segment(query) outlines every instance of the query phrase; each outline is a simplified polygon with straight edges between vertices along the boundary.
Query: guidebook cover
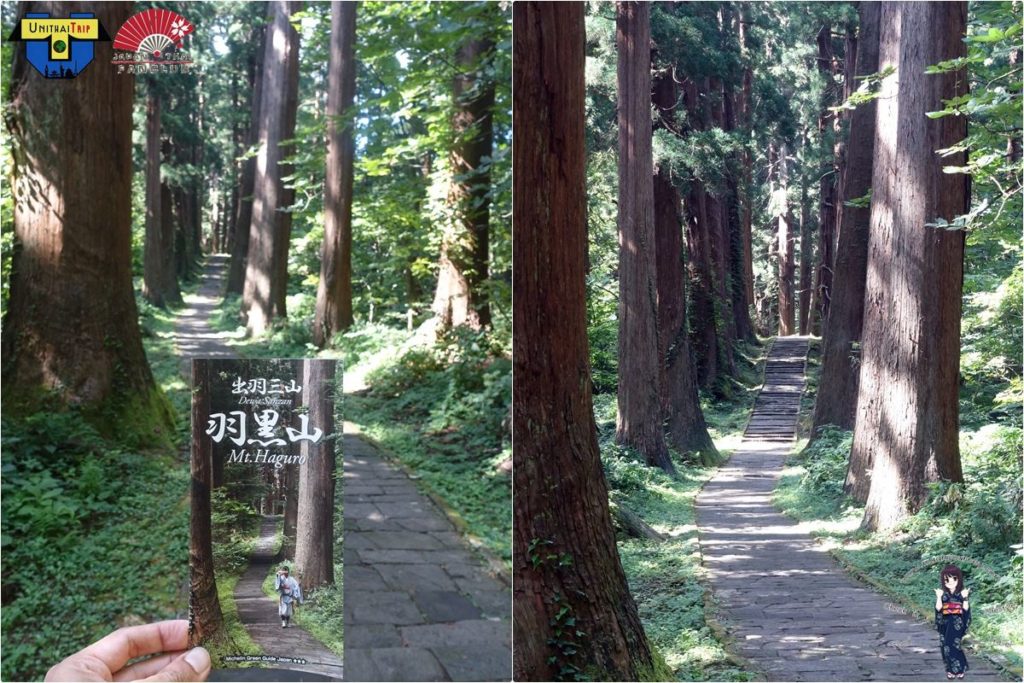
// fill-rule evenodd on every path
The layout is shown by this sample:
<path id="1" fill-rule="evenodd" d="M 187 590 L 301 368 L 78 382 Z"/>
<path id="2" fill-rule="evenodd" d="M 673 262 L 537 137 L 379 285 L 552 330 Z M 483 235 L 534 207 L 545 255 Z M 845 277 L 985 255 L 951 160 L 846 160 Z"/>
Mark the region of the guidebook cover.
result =
<path id="1" fill-rule="evenodd" d="M 191 520 L 190 529 L 190 641 L 211 651 L 214 669 L 251 668 L 272 669 L 276 680 L 342 680 L 342 560 L 340 399 L 341 373 L 334 360 L 292 359 L 196 359 L 192 361 Z"/>

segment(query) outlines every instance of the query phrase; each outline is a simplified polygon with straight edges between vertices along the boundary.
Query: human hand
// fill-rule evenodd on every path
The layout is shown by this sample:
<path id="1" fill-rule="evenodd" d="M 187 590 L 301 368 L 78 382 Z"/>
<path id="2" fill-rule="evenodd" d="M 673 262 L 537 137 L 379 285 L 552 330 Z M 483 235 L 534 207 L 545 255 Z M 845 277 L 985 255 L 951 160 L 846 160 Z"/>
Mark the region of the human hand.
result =
<path id="1" fill-rule="evenodd" d="M 80 651 L 71 655 L 50 669 L 45 680 L 52 681 L 205 681 L 211 670 L 210 654 L 202 646 L 186 650 L 188 643 L 188 620 L 175 620 L 119 629 Z M 125 666 L 132 659 L 148 655 L 156 655 L 148 659 Z"/>
<path id="2" fill-rule="evenodd" d="M 941 598 L 943 591 L 942 589 L 936 588 L 934 591 L 937 598 Z"/>
<path id="3" fill-rule="evenodd" d="M 964 588 L 962 591 L 962 595 L 965 599 L 968 598 L 971 590 L 970 588 Z"/>

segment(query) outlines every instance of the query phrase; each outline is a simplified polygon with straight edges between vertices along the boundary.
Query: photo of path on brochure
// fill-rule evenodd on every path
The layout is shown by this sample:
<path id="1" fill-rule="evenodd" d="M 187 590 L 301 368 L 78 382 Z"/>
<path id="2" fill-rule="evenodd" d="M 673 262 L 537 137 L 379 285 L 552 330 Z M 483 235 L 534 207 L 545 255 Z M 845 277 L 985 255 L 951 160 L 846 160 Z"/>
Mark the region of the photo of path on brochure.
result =
<path id="1" fill-rule="evenodd" d="M 194 359 L 192 366 L 192 411 L 190 565 L 190 644 L 204 646 L 212 653 L 215 678 L 232 679 L 219 669 L 271 669 L 276 680 L 341 680 L 343 651 L 341 486 L 337 483 L 342 468 L 339 401 L 341 374 L 335 361 L 302 359 Z"/>

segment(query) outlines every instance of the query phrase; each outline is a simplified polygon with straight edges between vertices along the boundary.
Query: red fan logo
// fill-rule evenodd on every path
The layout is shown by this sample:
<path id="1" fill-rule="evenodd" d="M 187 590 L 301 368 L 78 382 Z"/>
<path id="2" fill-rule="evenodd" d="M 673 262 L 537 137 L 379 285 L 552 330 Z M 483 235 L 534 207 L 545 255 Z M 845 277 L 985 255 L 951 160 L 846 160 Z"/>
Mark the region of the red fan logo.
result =
<path id="1" fill-rule="evenodd" d="M 141 53 L 148 57 L 159 59 L 166 50 L 173 45 L 180 49 L 183 45 L 183 39 L 194 30 L 193 25 L 182 16 L 172 11 L 161 9 L 148 9 L 133 16 L 120 28 L 115 37 L 113 45 L 114 49 Z"/>

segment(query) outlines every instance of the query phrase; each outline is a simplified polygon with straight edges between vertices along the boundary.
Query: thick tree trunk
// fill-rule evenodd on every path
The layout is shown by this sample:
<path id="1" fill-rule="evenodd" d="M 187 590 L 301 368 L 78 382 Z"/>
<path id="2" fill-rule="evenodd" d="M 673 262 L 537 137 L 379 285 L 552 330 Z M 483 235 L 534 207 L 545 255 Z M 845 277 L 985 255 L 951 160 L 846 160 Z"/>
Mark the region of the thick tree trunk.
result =
<path id="1" fill-rule="evenodd" d="M 744 235 L 743 212 L 746 204 L 744 178 L 745 174 L 743 153 L 733 152 L 726 164 L 727 201 L 725 215 L 728 281 L 728 294 L 732 318 L 730 324 L 735 339 L 750 342 L 756 341 L 750 314 L 752 298 L 748 297 L 748 287 L 746 283 L 748 253 Z M 739 140 L 736 130 L 744 109 L 742 86 L 738 97 L 733 84 L 742 79 L 739 69 L 730 69 L 722 76 L 722 90 L 723 130 Z M 739 16 L 727 5 L 722 5 L 719 11 L 722 51 L 731 52 L 735 50 L 733 35 L 739 32 Z"/>
<path id="2" fill-rule="evenodd" d="M 479 329 L 490 324 L 490 311 L 486 289 L 489 259 L 490 185 L 490 164 L 483 162 L 484 157 L 492 154 L 493 133 L 494 81 L 484 70 L 495 45 L 489 40 L 471 39 L 457 51 L 456 64 L 460 70 L 453 85 L 455 109 L 453 124 L 456 140 L 449 158 L 452 176 L 447 203 L 453 216 L 442 240 L 438 278 L 432 309 L 435 317 L 435 329 L 439 331 L 461 326 Z"/>
<path id="3" fill-rule="evenodd" d="M 779 336 L 786 336 L 794 334 L 796 330 L 795 321 L 794 282 L 795 267 L 794 258 L 794 239 L 791 207 L 787 197 L 788 189 L 788 147 L 783 143 L 779 148 L 777 163 L 779 186 L 777 190 L 777 204 L 778 282 Z"/>
<path id="4" fill-rule="evenodd" d="M 275 257 L 279 258 L 281 251 L 274 246 L 280 236 L 277 214 L 285 206 L 280 164 L 284 150 L 280 145 L 289 116 L 288 111 L 289 78 L 291 71 L 291 52 L 298 49 L 298 35 L 290 23 L 290 16 L 297 10 L 299 3 L 282 0 L 274 0 L 273 5 L 273 19 L 268 29 L 263 67 L 263 81 L 260 111 L 259 144 L 254 185 L 254 192 L 242 306 L 250 333 L 258 335 L 268 328 L 274 313 L 274 302 L 282 283 L 275 282 L 280 271 L 275 268 Z"/>
<path id="5" fill-rule="evenodd" d="M 160 173 L 161 175 L 161 145 L 160 141 L 161 121 L 160 97 L 151 83 L 147 95 L 146 120 L 146 201 L 145 236 L 143 254 L 143 273 L 142 294 L 144 299 L 155 307 L 165 308 L 163 287 L 164 279 L 161 271 L 163 264 L 163 247 Z"/>
<path id="6" fill-rule="evenodd" d="M 958 144 L 967 135 L 964 117 L 928 118 L 925 113 L 942 109 L 943 101 L 966 94 L 967 78 L 963 71 L 924 75 L 927 66 L 965 56 L 967 2 L 919 3 L 888 2 L 881 4 L 879 68 L 896 67 L 897 73 L 883 80 L 877 107 L 873 192 L 863 328 L 863 356 L 852 457 L 870 463 L 871 482 L 863 524 L 864 528 L 888 530 L 919 509 L 927 497 L 927 483 L 939 480 L 963 481 L 958 446 L 958 397 L 961 305 L 965 233 L 925 226 L 940 218 L 950 221 L 966 212 L 969 204 L 968 177 L 943 172 L 943 165 L 963 166 L 966 154 L 938 157 L 934 151 Z"/>
<path id="7" fill-rule="evenodd" d="M 650 108 L 651 79 L 649 4 L 621 2 L 617 6 L 618 81 L 618 197 L 619 267 L 618 404 L 616 442 L 641 452 L 648 464 L 674 472 L 662 431 L 660 406 L 657 280 L 656 276 L 652 140 Z"/>
<path id="8" fill-rule="evenodd" d="M 286 302 L 288 283 L 288 255 L 290 247 L 292 220 L 291 206 L 295 203 L 295 189 L 286 185 L 283 179 L 294 174 L 294 164 L 284 160 L 293 158 L 295 151 L 295 143 L 286 141 L 294 140 L 297 117 L 299 77 L 299 36 L 293 29 L 290 39 L 291 43 L 288 53 L 287 97 L 285 103 L 284 127 L 281 133 L 282 144 L 278 178 L 281 203 L 275 215 L 275 226 L 273 272 L 271 291 L 273 302 L 273 317 L 282 319 L 287 317 Z M 301 10 L 302 2 L 295 2 L 293 12 Z"/>
<path id="9" fill-rule="evenodd" d="M 714 283 L 714 273 L 712 263 L 711 237 L 708 218 L 707 196 L 702 181 L 692 177 L 686 201 L 687 216 L 686 233 L 688 259 L 687 263 L 690 297 L 688 314 L 690 342 L 695 368 L 695 376 L 700 387 L 708 388 L 715 384 L 719 374 L 719 340 L 716 323 Z M 701 129 L 702 111 L 699 101 L 699 92 L 694 79 L 688 79 L 684 85 L 684 97 L 691 131 Z"/>
<path id="10" fill-rule="evenodd" d="M 170 186 L 166 183 L 160 183 L 160 205 L 161 261 L 160 272 L 162 281 L 161 286 L 165 302 L 177 304 L 183 302 L 177 275 L 176 262 L 176 230 L 173 214 L 173 200 Z"/>
<path id="11" fill-rule="evenodd" d="M 74 404 L 105 431 L 119 431 L 122 436 L 160 444 L 169 442 L 172 421 L 169 409 L 155 385 L 142 346 L 131 273 L 131 153 L 133 77 L 93 65 L 74 79 L 48 82 L 32 70 L 22 48 L 14 51 L 9 110 L 5 116 L 13 149 L 14 247 L 9 304 L 2 337 L 4 415 Z M 131 3 L 99 3 L 94 8 L 104 27 L 120 26 L 132 13 Z M 70 3 L 25 3 L 20 9 L 66 17 L 76 6 Z M 98 41 L 95 58 L 100 66 L 109 66 L 111 44 Z"/>
<path id="12" fill-rule="evenodd" d="M 234 223 L 234 236 L 226 285 L 226 293 L 241 295 L 243 291 L 251 228 L 254 187 L 256 171 L 256 157 L 250 157 L 242 162 L 238 205 Z M 250 124 L 246 135 L 247 145 L 250 149 L 259 143 L 260 109 L 261 105 L 263 77 L 262 73 L 265 50 L 265 29 L 260 28 L 259 32 L 260 48 L 256 50 L 253 62 L 250 66 L 250 90 L 252 94 Z"/>
<path id="13" fill-rule="evenodd" d="M 851 115 L 841 199 L 839 203 L 839 229 L 833 292 L 829 317 L 825 324 L 822 347 L 822 367 L 815 406 L 812 435 L 826 423 L 848 430 L 854 427 L 859 368 L 859 347 L 863 317 L 868 242 L 871 211 L 869 207 L 857 208 L 846 203 L 865 196 L 871 188 L 874 152 L 876 107 L 873 101 L 856 108 Z M 855 73 L 863 76 L 878 72 L 878 51 L 880 4 L 862 1 L 859 5 L 860 24 Z M 851 462 L 845 488 L 862 502 L 867 499 L 868 481 L 863 475 L 867 464 Z"/>
<path id="14" fill-rule="evenodd" d="M 816 305 L 812 314 L 811 333 L 820 335 L 822 322 L 827 319 L 830 307 L 835 254 L 836 204 L 837 171 L 836 156 L 838 149 L 833 141 L 831 161 L 822 173 L 819 183 L 819 234 L 818 247 L 819 259 L 816 270 L 815 287 Z M 835 115 L 827 108 L 835 104 L 835 67 L 830 23 L 825 23 L 819 32 L 816 39 L 818 50 L 817 66 L 827 85 L 823 92 L 818 122 L 819 138 L 822 144 L 822 153 L 829 149 L 830 138 L 835 139 L 837 134 L 829 135 L 829 128 L 833 127 Z"/>
<path id="15" fill-rule="evenodd" d="M 660 375 L 662 419 L 665 426 L 668 443 L 682 453 L 698 452 L 703 463 L 710 464 L 716 460 L 718 453 L 708 433 L 700 405 L 690 352 L 686 320 L 685 268 L 683 242 L 683 225 L 680 196 L 666 165 L 659 167 L 653 181 L 655 226 L 659 349 L 661 361 Z M 654 104 L 661 116 L 659 126 L 674 130 L 674 111 L 678 100 L 674 70 L 670 69 L 657 79 L 654 89 Z"/>
<path id="16" fill-rule="evenodd" d="M 334 403 L 336 362 L 331 360 L 305 360 L 303 372 L 303 402 L 307 408 L 310 429 L 317 428 L 323 431 L 323 437 L 319 442 L 302 441 L 302 452 L 306 459 L 300 466 L 295 561 L 302 585 L 311 591 L 322 585 L 334 583 L 333 533 L 335 480 L 335 449 L 336 445 L 334 411 Z"/>
<path id="17" fill-rule="evenodd" d="M 811 309 L 811 275 L 813 260 L 813 245 L 808 192 L 807 175 L 801 168 L 800 177 L 800 249 L 798 295 L 798 322 L 800 335 L 807 335 L 811 329 L 809 317 Z M 809 151 L 805 132 L 801 145 L 805 160 Z"/>
<path id="18" fill-rule="evenodd" d="M 321 349 L 336 332 L 347 330 L 353 324 L 352 291 L 352 208 L 354 148 L 352 107 L 355 90 L 355 45 L 356 3 L 337 3 L 332 5 L 332 34 L 328 74 L 327 129 L 328 143 L 324 200 L 325 230 L 322 246 L 320 279 L 318 287 L 313 334 L 314 341 Z"/>
<path id="19" fill-rule="evenodd" d="M 747 302 L 753 306 L 755 299 L 753 284 L 754 280 L 753 270 L 752 215 L 753 209 L 752 163 L 750 151 L 746 149 L 740 154 L 743 171 L 742 190 L 741 232 L 742 231 L 744 285 L 746 289 Z M 751 125 L 751 108 L 753 75 L 751 67 L 747 66 L 743 69 L 740 111 L 741 126 L 748 130 Z M 747 43 L 747 34 L 744 5 L 739 6 L 739 37 L 741 53 L 745 58 L 748 52 Z"/>
<path id="20" fill-rule="evenodd" d="M 191 645 L 204 644 L 222 628 L 223 618 L 218 598 L 213 558 L 211 518 L 212 459 L 213 441 L 201 428 L 194 428 L 192 432 L 191 453 L 191 477 L 189 543 L 190 592 L 189 610 L 194 630 L 190 630 Z M 191 408 L 193 425 L 205 425 L 209 419 L 212 387 L 209 362 L 193 359 L 191 371 L 193 391 Z"/>
<path id="21" fill-rule="evenodd" d="M 516 265 L 513 306 L 517 329 L 513 342 L 517 390 L 513 400 L 514 430 L 517 440 L 513 455 L 516 498 L 514 509 L 514 677 L 518 680 L 553 680 L 573 672 L 598 671 L 610 680 L 636 680 L 653 670 L 653 658 L 620 564 L 593 418 L 586 327 L 585 255 L 587 251 L 584 119 L 584 5 L 571 3 L 518 2 L 513 5 L 513 76 L 516 143 L 513 149 L 513 208 L 516 216 L 513 254 Z"/>

